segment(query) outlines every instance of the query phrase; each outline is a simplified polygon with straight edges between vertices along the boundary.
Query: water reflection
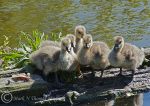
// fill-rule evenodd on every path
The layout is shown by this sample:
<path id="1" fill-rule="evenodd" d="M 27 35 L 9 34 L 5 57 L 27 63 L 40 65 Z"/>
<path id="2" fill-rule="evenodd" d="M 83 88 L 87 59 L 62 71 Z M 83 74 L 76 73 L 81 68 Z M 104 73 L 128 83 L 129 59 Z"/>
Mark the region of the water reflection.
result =
<path id="1" fill-rule="evenodd" d="M 128 98 L 125 98 L 117 99 L 114 105 L 115 106 L 143 106 L 143 94 L 137 94 L 139 95 L 132 96 Z"/>
<path id="2" fill-rule="evenodd" d="M 127 97 L 116 99 L 116 100 L 102 101 L 91 103 L 79 105 L 82 106 L 143 106 L 143 94 L 137 94 L 139 95 L 132 96 L 127 98 Z"/>

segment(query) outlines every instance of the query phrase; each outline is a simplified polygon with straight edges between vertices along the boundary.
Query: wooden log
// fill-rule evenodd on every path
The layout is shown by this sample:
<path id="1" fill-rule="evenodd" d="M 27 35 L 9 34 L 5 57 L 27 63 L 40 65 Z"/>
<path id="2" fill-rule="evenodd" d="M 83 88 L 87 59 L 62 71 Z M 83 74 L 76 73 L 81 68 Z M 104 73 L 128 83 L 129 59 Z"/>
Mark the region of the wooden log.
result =
<path id="1" fill-rule="evenodd" d="M 77 99 L 71 101 L 75 104 L 78 105 L 81 103 L 85 103 L 95 101 L 108 99 L 108 100 L 122 97 L 127 96 L 131 96 L 139 93 L 146 92 L 150 90 L 150 67 L 149 67 L 145 69 L 138 69 L 135 74 L 134 77 L 131 77 L 131 71 L 124 70 L 123 74 L 125 75 L 123 76 L 117 76 L 119 72 L 119 68 L 114 68 L 106 70 L 105 69 L 104 75 L 102 79 L 100 77 L 100 72 L 96 72 L 97 77 L 91 80 L 90 73 L 86 73 L 86 77 L 83 79 L 77 80 L 70 88 L 67 86 L 62 88 L 57 91 L 55 91 L 55 96 L 51 95 L 50 94 L 50 98 L 45 100 L 40 101 L 32 102 L 32 105 L 39 105 L 43 104 L 52 105 L 61 105 L 59 104 L 68 105 L 68 103 L 69 103 L 67 99 L 65 99 L 66 97 L 67 92 L 68 92 L 71 90 L 73 90 L 79 93 L 79 94 L 77 97 Z M 59 91 L 63 91 L 62 95 L 61 93 L 61 96 Z M 54 91 L 53 87 L 50 91 Z"/>
<path id="2" fill-rule="evenodd" d="M 13 77 L 10 77 L 0 78 L 0 95 L 7 93 L 11 93 L 14 98 L 16 97 L 19 98 L 23 97 L 34 96 L 38 97 L 44 95 L 42 94 L 47 93 L 48 89 L 48 83 L 43 80 L 39 75 L 31 75 L 31 79 L 30 77 L 29 81 L 26 82 L 22 81 L 15 81 L 11 78 Z M 2 101 L 1 102 L 2 104 Z"/>
<path id="3" fill-rule="evenodd" d="M 4 71 L 0 71 L 0 78 L 9 77 L 13 76 L 12 75 L 12 74 L 16 74 L 21 72 L 22 70 L 22 68 L 20 68 L 18 69 L 8 70 Z"/>
<path id="4" fill-rule="evenodd" d="M 29 65 L 22 67 L 24 68 L 19 68 L 10 70 L 0 71 L 0 78 L 9 77 L 10 77 L 14 74 L 23 73 L 24 72 L 28 72 L 32 74 L 34 73 L 35 70 L 36 72 L 36 68 L 34 67 L 30 64 Z"/>

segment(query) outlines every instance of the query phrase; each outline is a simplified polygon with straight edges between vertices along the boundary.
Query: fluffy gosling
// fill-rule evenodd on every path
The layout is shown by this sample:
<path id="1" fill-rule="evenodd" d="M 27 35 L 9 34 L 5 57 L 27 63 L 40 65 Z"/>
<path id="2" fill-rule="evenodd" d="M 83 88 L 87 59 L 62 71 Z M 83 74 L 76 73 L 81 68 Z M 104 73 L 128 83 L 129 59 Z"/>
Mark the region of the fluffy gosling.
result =
<path id="1" fill-rule="evenodd" d="M 75 27 L 75 31 L 76 43 L 75 53 L 77 53 L 79 50 L 83 45 L 83 36 L 86 35 L 86 28 L 84 27 L 85 26 L 79 25 Z"/>
<path id="2" fill-rule="evenodd" d="M 60 70 L 69 71 L 74 71 L 78 68 L 79 70 L 79 64 L 77 58 L 77 57 L 74 52 L 73 49 L 73 47 L 71 45 L 71 40 L 70 39 L 66 37 L 67 38 L 63 38 L 61 42 L 61 50 L 59 58 L 59 66 Z"/>
<path id="3" fill-rule="evenodd" d="M 58 67 L 59 62 L 59 58 L 60 52 L 61 49 L 57 47 L 53 46 L 46 46 L 44 47 L 43 47 L 35 51 L 29 56 L 30 58 L 31 63 L 35 65 L 37 69 L 41 70 L 43 74 L 43 76 L 47 81 L 48 77 L 49 73 L 50 73 L 54 72 L 55 74 L 55 83 L 59 85 L 58 76 L 57 77 L 57 72 L 59 69 L 59 65 Z"/>
<path id="4" fill-rule="evenodd" d="M 101 69 L 101 78 L 103 74 L 103 70 L 108 66 L 109 66 L 109 63 L 108 56 L 110 52 L 110 50 L 106 43 L 102 42 L 93 42 L 92 37 L 90 34 L 87 34 L 87 35 L 83 37 L 83 47 L 79 50 L 78 55 L 78 60 L 81 65 L 88 65 L 94 69 Z M 95 72 L 91 73 L 94 74 L 94 73 Z"/>
<path id="5" fill-rule="evenodd" d="M 31 62 L 38 68 L 36 69 L 42 70 L 43 74 L 45 78 L 48 78 L 49 73 L 54 72 L 55 72 L 55 80 L 56 84 L 61 85 L 61 84 L 58 79 L 57 73 L 59 70 L 66 71 L 71 71 L 80 70 L 79 64 L 77 60 L 76 55 L 75 57 L 73 53 L 73 48 L 71 46 L 71 40 L 67 38 L 63 38 L 61 41 L 61 48 L 53 46 L 47 46 L 43 47 L 36 51 L 31 54 L 30 57 Z"/>
<path id="6" fill-rule="evenodd" d="M 109 57 L 110 64 L 115 67 L 119 67 L 120 69 L 120 74 L 118 75 L 122 75 L 122 68 L 123 68 L 127 69 L 132 70 L 132 74 L 133 76 L 137 68 L 141 65 L 142 65 L 143 62 L 145 57 L 143 50 L 140 49 L 134 45 L 128 44 L 130 43 L 125 43 L 124 40 L 125 39 L 121 36 L 117 36 L 113 39 L 115 39 L 115 43 L 113 49 L 112 49 L 110 54 Z"/>

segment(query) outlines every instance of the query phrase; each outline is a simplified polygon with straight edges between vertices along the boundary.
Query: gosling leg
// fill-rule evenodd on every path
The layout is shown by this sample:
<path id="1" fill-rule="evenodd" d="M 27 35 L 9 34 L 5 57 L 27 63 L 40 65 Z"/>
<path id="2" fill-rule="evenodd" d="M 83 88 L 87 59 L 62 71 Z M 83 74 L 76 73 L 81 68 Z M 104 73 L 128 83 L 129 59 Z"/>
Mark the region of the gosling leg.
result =
<path id="1" fill-rule="evenodd" d="M 77 78 L 83 78 L 83 74 L 81 70 L 80 69 L 80 64 L 77 69 Z"/>
<path id="2" fill-rule="evenodd" d="M 101 70 L 101 74 L 100 78 L 102 78 L 104 71 L 105 70 Z"/>
<path id="3" fill-rule="evenodd" d="M 122 68 L 120 68 L 120 73 L 118 74 L 122 75 Z"/>
<path id="4" fill-rule="evenodd" d="M 132 72 L 132 76 L 136 75 L 135 74 L 136 69 L 133 69 Z"/>
<path id="5" fill-rule="evenodd" d="M 122 71 L 122 67 L 121 66 L 120 71 L 118 75 L 119 76 L 123 77 Z"/>

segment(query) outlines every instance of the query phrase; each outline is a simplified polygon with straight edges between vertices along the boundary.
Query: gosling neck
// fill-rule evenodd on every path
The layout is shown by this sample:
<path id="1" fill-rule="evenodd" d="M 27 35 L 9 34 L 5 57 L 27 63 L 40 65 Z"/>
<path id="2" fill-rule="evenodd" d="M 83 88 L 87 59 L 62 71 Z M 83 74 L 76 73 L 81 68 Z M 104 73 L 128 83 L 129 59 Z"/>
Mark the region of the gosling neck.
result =
<path id="1" fill-rule="evenodd" d="M 115 48 L 114 46 L 114 50 L 117 54 L 118 53 L 122 52 L 123 46 L 124 48 L 124 43 L 122 43 L 121 47 L 119 49 L 115 49 Z"/>
<path id="2" fill-rule="evenodd" d="M 85 51 L 89 51 L 90 49 L 90 47 L 88 48 L 84 46 L 83 47 L 84 52 Z"/>
<path id="3" fill-rule="evenodd" d="M 82 38 L 76 38 L 76 42 L 81 42 L 82 40 Z"/>

